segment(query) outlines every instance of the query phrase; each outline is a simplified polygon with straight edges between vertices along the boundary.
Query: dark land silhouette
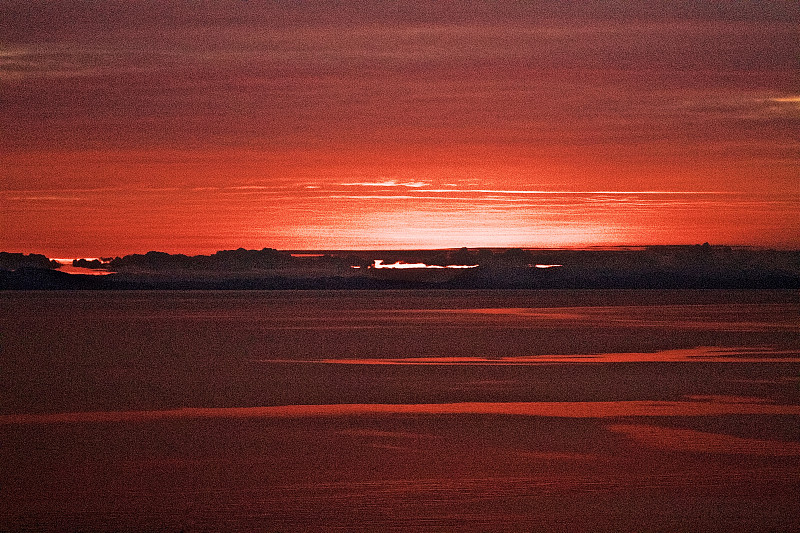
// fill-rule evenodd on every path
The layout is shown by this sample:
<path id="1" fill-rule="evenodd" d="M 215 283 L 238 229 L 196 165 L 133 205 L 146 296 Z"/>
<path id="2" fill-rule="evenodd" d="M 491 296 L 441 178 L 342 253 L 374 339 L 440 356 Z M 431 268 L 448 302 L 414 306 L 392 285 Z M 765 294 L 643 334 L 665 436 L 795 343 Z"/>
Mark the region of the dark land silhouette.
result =
<path id="1" fill-rule="evenodd" d="M 343 289 L 649 289 L 800 289 L 800 250 L 771 250 L 743 247 L 712 246 L 706 243 L 702 245 L 637 247 L 606 249 L 493 249 L 321 251 L 280 251 L 269 248 L 258 250 L 227 250 L 208 255 L 191 256 L 154 251 L 100 260 L 76 259 L 73 266 L 111 273 L 103 276 L 69 274 L 58 271 L 60 264 L 40 254 L 23 255 L 0 252 L 0 289 L 233 289 L 288 290 Z M 397 263 L 426 265 L 418 268 L 386 268 Z"/>
<path id="2" fill-rule="evenodd" d="M 49 269 L 57 268 L 60 266 L 58 262 L 51 260 L 44 255 L 40 254 L 26 254 L 18 253 L 0 252 L 0 271 L 16 270 L 26 268 Z"/>

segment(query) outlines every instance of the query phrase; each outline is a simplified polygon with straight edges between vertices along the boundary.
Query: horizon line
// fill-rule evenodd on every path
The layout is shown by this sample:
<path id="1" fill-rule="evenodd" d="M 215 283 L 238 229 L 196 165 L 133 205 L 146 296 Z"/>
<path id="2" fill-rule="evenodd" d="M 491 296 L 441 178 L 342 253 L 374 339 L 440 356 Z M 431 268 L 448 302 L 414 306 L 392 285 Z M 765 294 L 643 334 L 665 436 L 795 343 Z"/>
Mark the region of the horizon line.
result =
<path id="1" fill-rule="evenodd" d="M 171 255 L 184 255 L 189 257 L 204 256 L 209 256 L 219 252 L 243 250 L 254 251 L 274 250 L 281 253 L 295 254 L 378 253 L 455 251 L 463 249 L 501 251 L 516 249 L 527 251 L 567 252 L 578 251 L 641 251 L 651 248 L 682 248 L 701 247 L 707 245 L 712 248 L 748 249 L 756 251 L 769 251 L 800 252 L 800 247 L 783 247 L 771 245 L 736 244 L 713 244 L 705 242 L 703 243 L 666 244 L 633 244 L 550 247 L 532 246 L 475 246 L 431 247 L 410 248 L 406 247 L 387 248 L 274 248 L 267 246 L 260 248 L 249 248 L 243 247 L 218 249 L 212 252 L 189 253 L 178 251 L 167 251 L 151 249 L 144 252 L 136 251 L 119 254 L 86 255 L 74 257 L 57 257 L 34 251 L 16 251 L 0 250 L 0 253 L 31 255 L 36 254 L 58 262 L 67 262 L 80 259 L 90 260 L 97 259 L 102 261 L 103 257 L 123 257 L 131 255 L 144 255 L 151 252 L 164 253 Z"/>

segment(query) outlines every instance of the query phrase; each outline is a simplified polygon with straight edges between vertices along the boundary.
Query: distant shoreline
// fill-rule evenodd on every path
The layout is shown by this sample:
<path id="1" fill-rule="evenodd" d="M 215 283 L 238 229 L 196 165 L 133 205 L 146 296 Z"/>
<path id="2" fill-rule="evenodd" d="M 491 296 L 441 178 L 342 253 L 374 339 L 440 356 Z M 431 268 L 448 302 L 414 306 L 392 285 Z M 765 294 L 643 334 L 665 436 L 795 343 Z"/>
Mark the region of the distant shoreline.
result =
<path id="1" fill-rule="evenodd" d="M 69 266 L 70 274 L 59 270 L 63 264 L 39 254 L 12 254 L 0 251 L 0 290 L 371 290 L 394 289 L 800 289 L 800 251 L 703 245 L 582 250 L 560 249 L 454 249 L 440 250 L 288 252 L 265 248 L 261 250 L 224 250 L 211 255 L 192 256 L 154 252 L 111 258 L 77 259 Z M 81 271 L 106 274 L 101 276 L 76 273 Z"/>

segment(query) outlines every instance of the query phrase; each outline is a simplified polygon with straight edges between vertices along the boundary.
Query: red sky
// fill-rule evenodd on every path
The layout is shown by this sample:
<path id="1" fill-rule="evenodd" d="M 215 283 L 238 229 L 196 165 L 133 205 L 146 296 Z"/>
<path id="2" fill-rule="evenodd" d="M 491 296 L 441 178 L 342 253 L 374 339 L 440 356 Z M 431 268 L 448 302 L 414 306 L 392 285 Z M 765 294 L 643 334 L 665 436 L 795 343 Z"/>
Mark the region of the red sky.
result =
<path id="1" fill-rule="evenodd" d="M 800 247 L 800 86 L 798 82 L 799 3 L 784 1 L 711 1 L 375 2 L 31 1 L 8 0 L 0 6 L 0 250 L 44 253 L 54 257 L 106 256 L 154 250 L 200 254 L 228 248 L 413 248 L 475 246 L 576 246 L 620 244 L 699 243 Z"/>

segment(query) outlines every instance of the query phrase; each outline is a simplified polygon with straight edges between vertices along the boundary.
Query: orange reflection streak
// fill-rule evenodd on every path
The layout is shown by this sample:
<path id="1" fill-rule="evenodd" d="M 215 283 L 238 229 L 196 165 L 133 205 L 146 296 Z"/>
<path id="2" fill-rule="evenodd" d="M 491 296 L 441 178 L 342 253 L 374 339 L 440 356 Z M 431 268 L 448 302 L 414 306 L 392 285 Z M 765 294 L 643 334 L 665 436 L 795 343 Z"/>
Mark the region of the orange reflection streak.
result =
<path id="1" fill-rule="evenodd" d="M 352 404 L 296 405 L 253 407 L 203 408 L 189 408 L 143 411 L 112 411 L 0 415 L 0 425 L 107 422 L 142 422 L 172 419 L 261 418 L 282 418 L 409 414 L 450 415 L 466 414 L 477 415 L 511 415 L 571 418 L 597 418 L 643 416 L 704 416 L 732 414 L 737 415 L 800 415 L 800 405 L 777 405 L 758 402 L 676 401 L 621 401 L 617 402 L 474 402 L 431 404 Z"/>
<path id="2" fill-rule="evenodd" d="M 651 353 L 634 352 L 630 353 L 615 353 L 568 355 L 543 355 L 489 358 L 483 357 L 421 357 L 399 358 L 363 358 L 359 359 L 337 358 L 314 360 L 258 360 L 265 363 L 306 363 L 356 365 L 484 365 L 488 366 L 553 364 L 566 363 L 623 363 L 646 362 L 721 362 L 726 363 L 791 362 L 800 362 L 800 354 L 793 351 L 779 351 L 707 347 L 695 347 L 697 348 L 668 350 Z M 776 354 L 792 355 L 790 357 L 775 357 Z"/>
<path id="3" fill-rule="evenodd" d="M 615 424 L 607 427 L 611 431 L 623 434 L 640 443 L 653 447 L 686 452 L 692 452 L 726 454 L 740 454 L 764 456 L 800 456 L 800 443 L 794 442 L 765 440 L 744 438 L 721 434 L 701 432 L 696 430 L 668 428 L 647 425 L 631 424 Z"/>

